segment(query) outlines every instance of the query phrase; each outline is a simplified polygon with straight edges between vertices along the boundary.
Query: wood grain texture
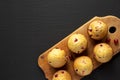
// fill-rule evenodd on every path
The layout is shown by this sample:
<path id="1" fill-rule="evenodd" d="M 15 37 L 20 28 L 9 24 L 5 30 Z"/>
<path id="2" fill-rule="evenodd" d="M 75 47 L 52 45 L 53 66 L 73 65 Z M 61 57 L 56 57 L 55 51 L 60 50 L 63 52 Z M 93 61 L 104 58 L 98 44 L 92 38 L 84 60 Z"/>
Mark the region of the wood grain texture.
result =
<path id="1" fill-rule="evenodd" d="M 114 56 L 115 55 L 120 51 L 120 19 L 114 16 L 107 16 L 103 17 L 95 17 L 83 25 L 81 26 L 76 30 L 72 33 L 62 40 L 46 51 L 39 56 L 38 61 L 38 66 L 42 69 L 45 74 L 45 76 L 48 80 L 52 80 L 52 77 L 54 73 L 58 70 L 66 70 L 71 74 L 72 78 L 72 80 L 81 80 L 79 79 L 84 78 L 82 77 L 77 75 L 73 69 L 73 62 L 76 57 L 83 55 L 89 56 L 92 60 L 93 61 L 94 69 L 95 69 L 101 65 L 101 63 L 97 62 L 94 58 L 93 51 L 93 47 L 97 44 L 102 42 L 106 42 L 106 39 L 109 39 L 107 38 L 111 39 L 109 43 L 108 41 L 108 43 L 112 48 L 114 52 Z M 87 29 L 89 25 L 92 21 L 94 21 L 95 20 L 100 20 L 107 24 L 108 28 L 109 29 L 112 25 L 113 26 L 117 29 L 116 30 L 114 33 L 110 33 L 109 30 L 108 31 L 108 32 L 107 36 L 103 39 L 99 41 L 98 41 L 91 39 L 87 32 Z M 66 65 L 61 68 L 57 69 L 53 68 L 48 64 L 47 59 L 47 54 L 54 48 L 59 48 L 65 50 L 65 52 L 66 52 L 68 56 L 73 57 L 69 59 L 69 57 L 67 62 Z M 88 41 L 88 45 L 86 50 L 82 53 L 78 55 L 73 54 L 68 48 L 67 43 L 69 37 L 73 34 L 75 33 L 79 33 L 85 35 L 85 37 L 86 37 Z M 118 44 L 114 44 L 114 39 L 118 39 Z"/>

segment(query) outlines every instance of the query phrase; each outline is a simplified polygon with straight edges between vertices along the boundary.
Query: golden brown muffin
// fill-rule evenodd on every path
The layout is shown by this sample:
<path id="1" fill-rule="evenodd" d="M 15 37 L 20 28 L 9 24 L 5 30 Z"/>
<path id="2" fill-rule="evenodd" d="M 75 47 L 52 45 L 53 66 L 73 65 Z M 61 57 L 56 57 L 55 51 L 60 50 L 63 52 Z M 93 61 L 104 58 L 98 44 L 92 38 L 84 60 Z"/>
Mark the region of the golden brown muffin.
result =
<path id="1" fill-rule="evenodd" d="M 80 53 L 84 51 L 86 49 L 87 45 L 87 40 L 84 35 L 80 34 L 74 34 L 71 36 L 70 37 L 68 40 L 68 47 L 72 52 L 76 53 Z"/>
<path id="2" fill-rule="evenodd" d="M 91 59 L 87 56 L 80 56 L 82 57 L 78 57 L 74 62 L 74 69 L 77 74 L 81 76 L 85 76 L 90 74 L 92 72 L 93 68 L 93 64 Z"/>
<path id="3" fill-rule="evenodd" d="M 71 77 L 71 76 L 67 71 L 63 70 L 60 70 L 56 72 L 53 76 L 52 80 L 72 80 Z"/>
<path id="4" fill-rule="evenodd" d="M 88 28 L 88 33 L 90 36 L 92 38 L 96 40 L 100 40 L 104 38 L 106 35 L 108 31 L 108 26 L 103 22 L 99 20 L 96 20 L 92 22 L 91 23 Z"/>
<path id="5" fill-rule="evenodd" d="M 54 49 L 50 52 L 48 54 L 47 58 L 48 62 L 51 66 L 55 68 L 59 68 L 65 65 L 66 61 L 66 52 L 64 50 L 58 49 L 54 48 L 56 49 Z"/>
<path id="6" fill-rule="evenodd" d="M 104 43 L 99 43 L 101 44 L 97 44 L 94 48 L 94 52 L 95 58 L 98 62 L 105 63 L 111 60 L 111 59 L 113 55 L 113 50 L 112 49 L 108 44 Z"/>

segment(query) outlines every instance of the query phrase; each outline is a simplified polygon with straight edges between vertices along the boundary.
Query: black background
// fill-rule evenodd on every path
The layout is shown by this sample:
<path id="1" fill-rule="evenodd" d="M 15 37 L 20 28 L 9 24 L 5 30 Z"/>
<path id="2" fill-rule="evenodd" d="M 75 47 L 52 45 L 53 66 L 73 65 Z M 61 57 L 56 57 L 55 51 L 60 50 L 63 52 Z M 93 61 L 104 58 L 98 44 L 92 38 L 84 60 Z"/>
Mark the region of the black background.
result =
<path id="1" fill-rule="evenodd" d="M 0 80 L 46 80 L 42 71 L 38 66 L 37 63 L 38 56 L 46 50 L 48 49 L 55 44 L 68 35 L 80 26 L 82 25 L 95 16 L 100 16 L 113 15 L 119 17 L 120 17 L 120 1 L 118 0 L 7 0 L 9 1 L 4 0 L 0 0 L 0 47 L 1 45 L 0 52 Z M 118 53 L 111 61 L 103 65 L 94 71 L 93 70 L 92 74 L 82 79 L 83 80 L 120 80 L 120 56 Z"/>

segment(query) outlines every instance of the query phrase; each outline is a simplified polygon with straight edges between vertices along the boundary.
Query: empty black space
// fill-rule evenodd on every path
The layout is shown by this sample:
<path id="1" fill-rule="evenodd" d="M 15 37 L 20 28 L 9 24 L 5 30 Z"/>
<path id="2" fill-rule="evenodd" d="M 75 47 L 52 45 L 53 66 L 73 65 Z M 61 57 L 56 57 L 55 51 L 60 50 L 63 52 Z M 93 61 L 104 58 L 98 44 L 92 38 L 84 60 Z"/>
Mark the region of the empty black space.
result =
<path id="1" fill-rule="evenodd" d="M 82 25 L 95 16 L 102 16 L 113 15 L 119 17 L 120 17 L 120 0 L 0 0 L 0 52 L 0 80 L 46 80 L 44 75 L 41 69 L 38 67 L 37 62 L 38 56 L 58 42 L 62 39 L 68 35 L 80 26 Z M 93 71 L 91 75 L 87 76 L 81 80 L 120 80 L 120 55 L 118 54 L 108 63 L 105 64 L 94 71 Z"/>

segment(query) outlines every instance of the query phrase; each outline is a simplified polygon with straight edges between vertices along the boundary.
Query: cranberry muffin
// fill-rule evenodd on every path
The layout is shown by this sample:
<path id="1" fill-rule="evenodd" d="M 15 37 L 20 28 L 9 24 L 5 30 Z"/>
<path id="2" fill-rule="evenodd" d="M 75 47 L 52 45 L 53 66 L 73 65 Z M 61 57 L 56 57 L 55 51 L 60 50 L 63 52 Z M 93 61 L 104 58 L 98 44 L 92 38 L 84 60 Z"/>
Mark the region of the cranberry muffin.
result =
<path id="1" fill-rule="evenodd" d="M 74 62 L 74 69 L 77 74 L 81 76 L 85 76 L 90 74 L 92 72 L 93 68 L 93 64 L 91 58 L 90 58 L 87 56 L 80 56 L 82 57 L 78 57 Z"/>
<path id="2" fill-rule="evenodd" d="M 99 40 L 103 39 L 107 34 L 108 30 L 108 26 L 102 21 L 100 20 L 96 20 L 92 22 L 91 22 L 88 28 L 88 33 L 92 39 Z"/>
<path id="3" fill-rule="evenodd" d="M 105 63 L 111 60 L 111 59 L 113 55 L 113 50 L 112 49 L 108 44 L 104 43 L 101 43 L 97 44 L 94 48 L 94 52 L 95 58 L 98 62 Z"/>
<path id="4" fill-rule="evenodd" d="M 74 34 L 70 36 L 68 40 L 68 47 L 72 52 L 77 53 L 81 53 L 86 49 L 87 45 L 87 40 L 85 36 L 81 34 Z"/>
<path id="5" fill-rule="evenodd" d="M 48 62 L 51 66 L 55 68 L 59 68 L 65 65 L 66 63 L 66 55 L 67 55 L 65 51 L 60 49 L 55 49 L 57 48 L 54 49 L 48 53 L 47 58 Z"/>
<path id="6" fill-rule="evenodd" d="M 65 70 L 60 70 L 56 72 L 53 76 L 52 80 L 72 80 L 71 77 L 71 75 Z"/>

